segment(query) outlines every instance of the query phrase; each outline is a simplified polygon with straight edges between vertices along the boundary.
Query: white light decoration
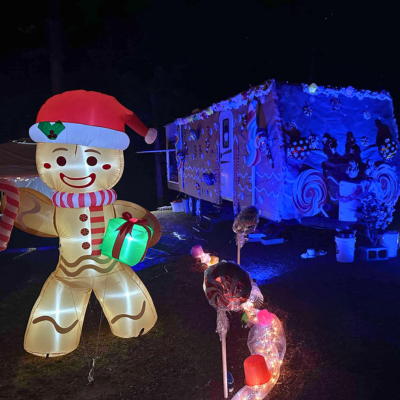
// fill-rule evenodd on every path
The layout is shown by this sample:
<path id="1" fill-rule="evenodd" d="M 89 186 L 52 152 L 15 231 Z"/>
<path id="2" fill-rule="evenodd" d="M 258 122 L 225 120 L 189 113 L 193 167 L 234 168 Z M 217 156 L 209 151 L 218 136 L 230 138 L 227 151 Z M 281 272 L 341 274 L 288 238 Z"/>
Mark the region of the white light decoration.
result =
<path id="1" fill-rule="evenodd" d="M 318 87 L 315 83 L 311 83 L 308 87 L 309 92 L 311 93 L 315 93 Z"/>
<path id="2" fill-rule="evenodd" d="M 271 379 L 266 384 L 262 385 L 250 386 L 246 385 L 236 393 L 232 400 L 237 400 L 264 399 L 276 384 L 280 374 L 280 369 L 286 350 L 286 340 L 284 330 L 281 323 L 275 314 L 269 313 L 269 317 L 270 321 L 267 321 L 263 318 L 258 319 L 257 314 L 261 311 L 253 309 L 251 320 L 254 324 L 250 330 L 247 343 L 251 354 L 254 355 L 258 354 L 264 357 L 271 375 Z M 251 310 L 247 301 L 243 307 L 247 312 Z"/>

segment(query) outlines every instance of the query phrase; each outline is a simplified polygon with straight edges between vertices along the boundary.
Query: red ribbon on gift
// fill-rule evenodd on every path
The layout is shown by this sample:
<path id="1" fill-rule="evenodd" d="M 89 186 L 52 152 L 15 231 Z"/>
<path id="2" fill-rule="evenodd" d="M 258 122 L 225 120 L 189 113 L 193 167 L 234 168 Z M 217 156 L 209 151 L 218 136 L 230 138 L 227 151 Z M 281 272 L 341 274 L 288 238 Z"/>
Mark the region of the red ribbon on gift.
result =
<path id="1" fill-rule="evenodd" d="M 151 238 L 151 232 L 147 225 L 148 225 L 147 219 L 142 219 L 132 218 L 132 215 L 128 212 L 124 212 L 121 217 L 127 221 L 115 230 L 119 231 L 112 251 L 112 257 L 118 259 L 119 259 L 122 246 L 127 234 L 131 234 L 134 225 L 139 225 L 145 228 L 148 234 L 148 239 L 145 251 L 140 261 L 143 260 L 147 252 Z"/>

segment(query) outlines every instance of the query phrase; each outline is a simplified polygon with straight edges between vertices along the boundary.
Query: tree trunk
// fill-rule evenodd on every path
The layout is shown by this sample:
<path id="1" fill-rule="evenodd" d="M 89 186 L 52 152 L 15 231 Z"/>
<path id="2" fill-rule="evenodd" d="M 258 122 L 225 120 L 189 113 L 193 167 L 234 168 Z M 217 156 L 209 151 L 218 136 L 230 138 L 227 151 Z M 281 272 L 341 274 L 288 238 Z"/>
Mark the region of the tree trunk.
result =
<path id="1" fill-rule="evenodd" d="M 162 161 L 160 153 L 155 153 L 156 178 L 157 192 L 157 206 L 159 207 L 164 205 L 163 182 L 163 173 L 161 165 Z M 150 94 L 152 108 L 152 112 L 154 117 L 154 123 L 158 130 L 158 123 L 157 112 L 156 101 L 154 93 Z M 155 150 L 160 150 L 159 132 L 157 138 L 154 143 L 155 147 Z"/>
<path id="2" fill-rule="evenodd" d="M 49 55 L 50 69 L 52 93 L 53 95 L 58 94 L 64 91 L 63 85 L 64 81 L 64 71 L 63 67 L 64 55 L 62 48 L 62 43 L 61 34 L 62 30 L 59 18 L 59 0 L 48 0 L 48 5 L 49 17 L 46 22 L 47 26 L 47 39 Z"/>

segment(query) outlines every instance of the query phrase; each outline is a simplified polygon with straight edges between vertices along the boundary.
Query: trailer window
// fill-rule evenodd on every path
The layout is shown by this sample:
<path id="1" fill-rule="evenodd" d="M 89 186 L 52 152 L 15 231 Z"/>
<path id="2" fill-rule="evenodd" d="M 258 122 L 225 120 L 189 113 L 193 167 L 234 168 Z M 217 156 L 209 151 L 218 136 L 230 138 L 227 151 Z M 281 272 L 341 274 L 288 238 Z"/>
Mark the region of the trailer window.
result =
<path id="1" fill-rule="evenodd" d="M 178 176 L 178 172 L 176 156 L 174 151 L 171 151 L 167 152 L 168 161 L 167 165 L 168 169 L 168 181 L 173 182 L 179 182 Z"/>
<path id="2" fill-rule="evenodd" d="M 223 137 L 223 148 L 229 148 L 229 127 L 229 119 L 227 118 L 228 119 L 224 119 L 222 125 L 223 125 L 222 129 Z"/>

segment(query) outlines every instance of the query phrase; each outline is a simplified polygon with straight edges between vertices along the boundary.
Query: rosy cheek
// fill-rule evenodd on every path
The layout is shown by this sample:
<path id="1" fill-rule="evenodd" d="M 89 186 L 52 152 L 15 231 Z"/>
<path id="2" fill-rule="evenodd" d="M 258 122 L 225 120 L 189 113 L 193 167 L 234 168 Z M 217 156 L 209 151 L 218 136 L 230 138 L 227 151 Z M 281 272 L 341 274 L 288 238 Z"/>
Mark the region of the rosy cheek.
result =
<path id="1" fill-rule="evenodd" d="M 44 168 L 49 169 L 51 168 L 51 165 L 49 163 L 45 163 L 44 166 Z"/>
<path id="2" fill-rule="evenodd" d="M 109 170 L 111 167 L 111 165 L 110 164 L 106 164 L 101 167 L 105 170 Z"/>

